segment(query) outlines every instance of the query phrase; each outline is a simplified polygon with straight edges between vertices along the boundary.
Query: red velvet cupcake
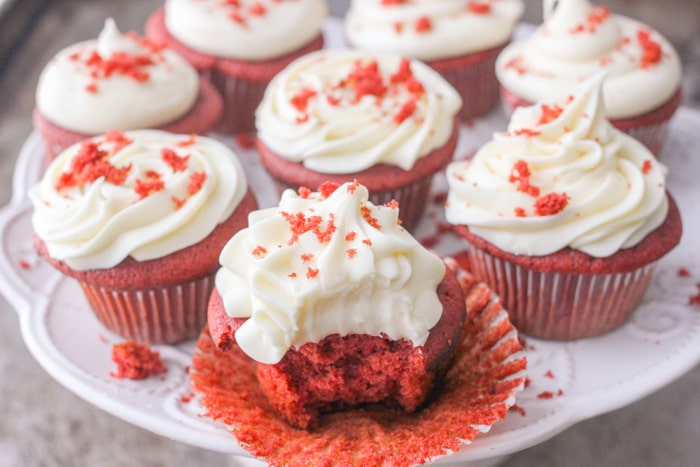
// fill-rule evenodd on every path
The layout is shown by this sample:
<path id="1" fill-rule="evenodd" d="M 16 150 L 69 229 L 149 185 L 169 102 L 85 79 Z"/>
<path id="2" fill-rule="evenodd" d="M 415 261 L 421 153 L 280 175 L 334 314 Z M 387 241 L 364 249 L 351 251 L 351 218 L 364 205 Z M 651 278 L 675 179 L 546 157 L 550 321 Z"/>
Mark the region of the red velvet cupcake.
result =
<path id="1" fill-rule="evenodd" d="M 384 204 L 394 200 L 400 204 L 404 227 L 411 229 L 418 223 L 425 209 L 433 176 L 451 161 L 458 137 L 458 111 L 462 102 L 455 90 L 433 70 L 417 61 L 390 54 L 373 54 L 351 50 L 328 50 L 310 54 L 295 61 L 278 74 L 270 84 L 256 114 L 258 148 L 263 165 L 282 188 L 316 187 L 327 180 L 339 183 L 356 180 L 367 187 L 375 204 Z"/>
<path id="2" fill-rule="evenodd" d="M 206 310 L 218 264 L 218 254 L 231 236 L 247 224 L 247 214 L 258 207 L 248 187 L 243 170 L 234 155 L 223 145 L 209 138 L 171 134 L 151 129 L 122 133 L 114 132 L 85 141 L 66 150 L 56 158 L 39 184 L 29 192 L 36 209 L 32 218 L 37 251 L 56 268 L 79 282 L 89 303 L 102 323 L 109 329 L 126 338 L 149 343 L 174 343 L 197 336 L 206 321 Z"/>
<path id="3" fill-rule="evenodd" d="M 367 189 L 358 183 L 349 183 L 339 186 L 327 183 L 317 192 L 286 190 L 278 206 L 251 214 L 249 227 L 232 238 L 221 253 L 222 267 L 216 277 L 216 287 L 209 305 L 209 330 L 215 344 L 222 350 L 237 346 L 256 362 L 258 382 L 273 408 L 293 426 L 308 428 L 317 426 L 319 414 L 369 403 L 390 403 L 412 413 L 425 401 L 439 376 L 447 368 L 451 354 L 462 333 L 465 317 L 464 295 L 453 274 L 447 271 L 441 259 L 426 250 L 398 224 L 398 208 L 391 206 L 376 206 L 369 202 Z"/>
<path id="4" fill-rule="evenodd" d="M 651 28 L 632 19 L 610 13 L 606 7 L 593 5 L 587 0 L 574 0 L 565 2 L 545 2 L 544 23 L 529 37 L 508 46 L 497 58 L 496 71 L 507 112 L 520 105 L 527 105 L 570 92 L 579 82 L 604 70 L 607 76 L 603 89 L 605 103 L 611 123 L 617 128 L 642 142 L 658 157 L 668 132 L 669 121 L 681 102 L 681 66 L 679 58 L 671 43 Z"/>
<path id="5" fill-rule="evenodd" d="M 132 33 L 121 35 L 110 18 L 97 39 L 79 43 L 62 50 L 47 64 L 39 79 L 36 98 L 37 103 L 33 115 L 34 125 L 46 144 L 46 155 L 49 162 L 64 149 L 88 138 L 107 132 L 151 128 L 182 134 L 204 134 L 210 131 L 219 120 L 222 113 L 222 100 L 218 93 L 208 81 L 199 78 L 194 68 L 174 52 L 157 43 L 139 37 Z"/>
<path id="6" fill-rule="evenodd" d="M 679 243 L 682 231 L 681 220 L 677 207 L 665 189 L 666 170 L 642 144 L 611 126 L 606 119 L 602 102 L 602 74 L 579 85 L 573 94 L 562 99 L 516 109 L 506 133 L 498 133 L 469 160 L 452 163 L 447 172 L 450 189 L 446 205 L 446 218 L 466 240 L 470 267 L 475 276 L 489 285 L 500 297 L 519 331 L 538 337 L 565 340 L 595 336 L 608 332 L 624 324 L 642 299 L 656 262 Z"/>
<path id="7" fill-rule="evenodd" d="M 179 53 L 213 84 L 223 97 L 225 113 L 216 129 L 223 133 L 232 134 L 255 131 L 254 112 L 262 97 L 267 84 L 275 74 L 296 58 L 313 51 L 323 48 L 322 23 L 327 14 L 327 6 L 323 0 L 300 0 L 292 2 L 281 2 L 273 0 L 242 0 L 235 2 L 227 2 L 216 0 L 169 0 L 163 7 L 152 14 L 145 26 L 146 34 L 149 38 L 163 42 Z"/>
<path id="8" fill-rule="evenodd" d="M 345 35 L 352 47 L 375 52 L 390 52 L 421 60 L 439 72 L 459 93 L 463 102 L 460 114 L 461 121 L 468 121 L 490 111 L 498 101 L 498 82 L 495 75 L 494 67 L 497 56 L 510 41 L 512 32 L 523 11 L 523 2 L 519 0 L 499 0 L 486 2 L 471 0 L 453 1 L 450 5 L 438 4 L 434 2 L 389 2 L 378 0 L 352 0 L 345 18 Z"/>
<path id="9" fill-rule="evenodd" d="M 316 465 L 371 465 L 414 466 L 453 454 L 462 449 L 469 449 L 468 444 L 507 415 L 516 402 L 517 393 L 524 388 L 526 360 L 516 333 L 497 299 L 483 283 L 478 282 L 450 257 L 444 260 L 450 272 L 446 276 L 455 275 L 464 295 L 467 315 L 461 335 L 449 360 L 449 367 L 436 383 L 427 401 L 416 411 L 409 413 L 391 403 L 363 404 L 357 407 L 322 414 L 317 426 L 309 430 L 299 429 L 287 423 L 271 405 L 256 376 L 257 364 L 234 343 L 225 351 L 218 348 L 207 331 L 202 333 L 196 347 L 189 373 L 192 387 L 203 409 L 203 415 L 225 424 L 239 444 L 254 457 L 273 465 L 285 465 L 290 467 Z M 396 369 L 395 362 L 381 360 L 380 368 Z M 233 325 L 234 318 L 227 318 L 225 324 Z"/>

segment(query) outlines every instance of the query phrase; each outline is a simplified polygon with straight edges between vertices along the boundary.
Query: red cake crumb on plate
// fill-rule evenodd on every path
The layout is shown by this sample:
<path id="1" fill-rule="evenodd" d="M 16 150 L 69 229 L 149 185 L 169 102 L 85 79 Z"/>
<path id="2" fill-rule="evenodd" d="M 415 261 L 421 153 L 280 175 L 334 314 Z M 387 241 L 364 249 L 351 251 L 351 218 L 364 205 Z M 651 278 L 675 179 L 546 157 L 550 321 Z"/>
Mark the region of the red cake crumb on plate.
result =
<path id="1" fill-rule="evenodd" d="M 129 340 L 124 342 L 115 344 L 112 349 L 112 360 L 117 364 L 117 370 L 109 374 L 113 377 L 123 379 L 123 378 L 140 380 L 156 374 L 165 373 L 167 369 L 160 357 L 160 353 L 150 349 L 148 345 Z"/>
<path id="2" fill-rule="evenodd" d="M 481 426 L 488 426 L 504 418 L 515 401 L 514 396 L 524 385 L 526 360 L 513 328 L 500 304 L 483 284 L 477 283 L 469 273 L 458 268 L 456 261 L 448 261 L 449 266 L 455 270 L 466 297 L 467 315 L 464 332 L 455 352 L 453 363 L 425 406 L 410 414 L 394 407 L 375 405 L 321 415 L 320 425 L 312 431 L 293 428 L 270 406 L 256 379 L 256 364 L 235 345 L 227 351 L 218 351 L 207 330 L 200 336 L 192 363 L 191 382 L 208 416 L 227 425 L 240 444 L 253 455 L 263 459 L 271 465 L 339 465 L 345 463 L 353 465 L 415 465 L 445 454 L 447 449 L 455 451 L 478 435 Z"/>

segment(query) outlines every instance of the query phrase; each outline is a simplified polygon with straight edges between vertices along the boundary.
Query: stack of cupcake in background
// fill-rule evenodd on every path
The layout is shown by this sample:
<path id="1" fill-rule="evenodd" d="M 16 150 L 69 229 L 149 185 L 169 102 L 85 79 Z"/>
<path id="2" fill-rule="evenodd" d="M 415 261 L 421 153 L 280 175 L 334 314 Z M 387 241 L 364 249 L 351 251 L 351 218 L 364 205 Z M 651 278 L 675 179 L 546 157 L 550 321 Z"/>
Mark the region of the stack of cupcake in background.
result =
<path id="1" fill-rule="evenodd" d="M 644 143 L 658 157 L 668 132 L 668 123 L 681 102 L 681 67 L 679 57 L 671 44 L 654 29 L 635 20 L 615 14 L 602 5 L 595 5 L 587 0 L 545 0 L 543 4 L 544 22 L 529 37 L 511 44 L 499 55 L 496 65 L 496 73 L 501 86 L 504 104 L 509 110 L 568 92 L 581 81 L 601 71 L 608 72 L 603 89 L 608 115 L 613 125 Z"/>
<path id="2" fill-rule="evenodd" d="M 262 97 L 266 86 L 273 76 L 293 60 L 307 53 L 323 48 L 324 41 L 321 27 L 327 15 L 326 0 L 260 1 L 239 0 L 233 1 L 211 0 L 198 1 L 186 0 L 167 0 L 164 6 L 153 14 L 146 23 L 146 35 L 151 39 L 162 42 L 178 52 L 202 74 L 212 82 L 224 99 L 224 114 L 217 131 L 228 134 L 254 131 L 254 112 Z"/>
<path id="3" fill-rule="evenodd" d="M 468 161 L 453 162 L 446 172 L 450 188 L 446 206 L 446 218 L 466 240 L 470 268 L 477 278 L 487 283 L 501 297 L 516 326 L 526 334 L 549 339 L 575 339 L 603 334 L 623 325 L 641 300 L 648 286 L 655 263 L 679 243 L 682 229 L 678 208 L 666 191 L 666 169 L 643 144 L 616 129 L 607 121 L 603 99 L 603 73 L 586 80 L 569 94 L 515 110 L 506 132 L 499 132 Z"/>
<path id="4" fill-rule="evenodd" d="M 657 160 L 672 116 L 680 100 L 680 64 L 672 46 L 653 29 L 583 0 L 544 1 L 545 21 L 531 36 L 511 44 L 511 35 L 524 10 L 521 0 L 386 1 L 353 0 L 343 24 L 347 48 L 323 49 L 327 5 L 322 0 L 169 0 L 146 21 L 146 38 L 120 33 L 109 19 L 98 39 L 70 46 L 48 64 L 39 82 L 34 122 L 47 147 L 48 171 L 30 195 L 35 207 L 33 222 L 37 251 L 57 269 L 80 282 L 90 304 L 106 327 L 123 337 L 149 343 L 174 343 L 195 337 L 206 327 L 207 306 L 220 260 L 233 268 L 224 246 L 239 230 L 251 229 L 272 212 L 257 210 L 256 196 L 274 191 L 286 208 L 281 214 L 293 235 L 330 235 L 353 215 L 364 221 L 363 228 L 382 230 L 374 212 L 400 209 L 399 245 L 415 244 L 410 234 L 423 222 L 434 178 L 446 170 L 449 192 L 444 214 L 464 242 L 470 272 L 499 295 L 514 325 L 525 334 L 552 339 L 578 339 L 610 332 L 626 322 L 642 298 L 656 262 L 678 244 L 682 229 L 678 209 L 665 187 L 666 168 Z M 470 160 L 453 162 L 459 137 L 469 139 L 471 119 L 499 111 L 499 91 L 511 117 Z M 260 244 L 247 244 L 246 261 L 314 264 L 314 254 L 292 255 L 294 241 L 274 230 L 259 232 Z M 255 162 L 264 176 L 251 185 L 234 151 L 234 134 L 256 133 Z M 367 195 L 361 208 L 339 209 L 326 219 L 312 213 L 340 185 L 350 196 L 358 189 Z M 377 277 L 406 282 L 419 266 L 380 260 L 391 243 L 378 236 Z M 247 279 L 261 281 L 271 303 L 294 282 L 263 273 Z M 314 409 L 272 401 L 292 421 L 297 409 L 316 423 Z M 248 315 L 251 325 L 268 331 L 278 324 Z M 328 401 L 323 410 L 354 405 Z M 331 252 L 348 259 L 351 248 Z M 313 333 L 316 345 L 329 335 Z M 240 297 L 235 306 L 250 305 Z"/>
<path id="5" fill-rule="evenodd" d="M 495 78 L 494 65 L 497 56 L 510 41 L 515 27 L 523 12 L 523 0 L 473 1 L 449 1 L 437 2 L 429 0 L 406 1 L 352 0 L 345 19 L 345 35 L 350 46 L 365 50 L 396 53 L 423 61 L 437 71 L 458 91 L 464 102 L 459 116 L 465 123 L 488 112 L 498 103 L 498 85 Z"/>
<path id="6" fill-rule="evenodd" d="M 120 33 L 114 21 L 108 18 L 97 39 L 78 43 L 58 52 L 42 71 L 37 88 L 34 124 L 45 143 L 47 160 L 51 160 L 68 147 L 90 137 L 109 131 L 122 131 L 143 128 L 156 128 L 174 133 L 203 134 L 210 132 L 222 116 L 222 104 L 220 95 L 207 80 L 199 78 L 195 70 L 181 56 L 157 43 L 131 33 L 124 35 Z"/>

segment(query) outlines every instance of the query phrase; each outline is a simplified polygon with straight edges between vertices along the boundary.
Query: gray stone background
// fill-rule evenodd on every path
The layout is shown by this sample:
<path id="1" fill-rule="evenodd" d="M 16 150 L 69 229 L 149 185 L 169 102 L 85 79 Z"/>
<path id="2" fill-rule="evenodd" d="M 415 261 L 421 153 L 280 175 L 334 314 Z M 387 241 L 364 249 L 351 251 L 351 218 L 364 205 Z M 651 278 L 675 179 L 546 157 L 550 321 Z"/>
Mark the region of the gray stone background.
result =
<path id="1" fill-rule="evenodd" d="M 31 356 L 21 338 L 17 315 L 0 296 L 0 466 L 188 466 L 192 465 L 237 466 L 236 459 L 169 440 L 124 422 L 94 407 L 65 389 L 51 378 Z M 691 466 L 700 464 L 700 368 L 696 368 L 677 381 L 640 401 L 619 410 L 575 425 L 549 441 L 510 456 L 502 465 L 507 467 L 524 466 Z M 34 89 L 39 72 L 51 55 L 66 45 L 95 36 L 107 16 L 113 16 L 123 30 L 140 29 L 147 14 L 161 4 L 161 0 L 48 0 L 41 5 L 29 0 L 20 0 L 23 8 L 12 12 L 16 20 L 3 23 L 0 29 L 0 77 L 0 206 L 9 201 L 11 176 L 19 149 L 32 129 L 30 116 L 34 103 Z M 700 110 L 700 0 L 609 0 L 604 2 L 612 11 L 634 17 L 653 26 L 671 39 L 679 51 L 684 63 L 684 105 Z M 34 13 L 33 8 L 41 11 L 16 50 L 6 45 L 13 24 L 19 24 L 20 18 Z M 541 1 L 527 0 L 525 20 L 537 24 L 541 17 Z M 347 6 L 347 0 L 330 0 L 333 12 L 339 16 Z M 0 14 L 8 1 L 0 0 Z"/>

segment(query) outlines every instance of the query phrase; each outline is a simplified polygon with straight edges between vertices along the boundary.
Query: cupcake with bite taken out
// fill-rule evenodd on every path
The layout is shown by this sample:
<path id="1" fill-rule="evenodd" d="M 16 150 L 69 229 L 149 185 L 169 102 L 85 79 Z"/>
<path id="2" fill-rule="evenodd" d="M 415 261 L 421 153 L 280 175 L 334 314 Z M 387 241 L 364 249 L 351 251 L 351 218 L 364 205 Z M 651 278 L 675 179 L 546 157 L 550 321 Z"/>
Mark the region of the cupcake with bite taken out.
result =
<path id="1" fill-rule="evenodd" d="M 263 95 L 266 86 L 273 76 L 297 57 L 322 48 L 324 44 L 322 24 L 327 15 L 327 6 L 325 0 L 298 0 L 290 1 L 268 0 L 167 0 L 164 6 L 153 13 L 146 23 L 145 30 L 148 37 L 165 43 L 179 53 L 213 84 L 223 97 L 224 105 L 223 117 L 217 128 L 220 133 L 233 134 L 255 131 L 254 112 Z"/>
<path id="2" fill-rule="evenodd" d="M 375 0 L 352 0 L 344 22 L 346 39 L 352 47 L 373 52 L 396 53 L 423 61 L 441 74 L 459 93 L 463 102 L 460 115 L 462 121 L 468 121 L 486 113 L 496 105 L 499 96 L 498 83 L 494 71 L 494 63 L 500 51 L 510 42 L 512 33 L 523 12 L 523 0 L 452 0 L 446 1 L 424 0 L 398 1 Z"/>
<path id="3" fill-rule="evenodd" d="M 411 230 L 418 222 L 426 206 L 433 175 L 451 162 L 458 136 L 458 113 L 461 103 L 460 95 L 439 74 L 421 62 L 392 54 L 376 54 L 353 50 L 326 50 L 307 55 L 293 62 L 277 75 L 270 84 L 256 113 L 257 144 L 262 164 L 282 188 L 316 187 L 328 180 L 339 184 L 355 179 L 368 188 L 373 204 L 383 204 L 396 200 L 401 207 L 403 226 Z"/>
<path id="4" fill-rule="evenodd" d="M 519 331 L 536 337 L 565 340 L 596 336 L 610 331 L 624 324 L 642 299 L 657 262 L 679 243 L 682 229 L 678 208 L 665 189 L 666 169 L 643 144 L 613 127 L 605 117 L 603 74 L 585 80 L 571 95 L 515 110 L 506 132 L 498 133 L 469 160 L 455 162 L 448 167 L 449 194 L 446 204 L 446 218 L 466 240 L 470 267 L 474 275 L 488 284 L 500 297 Z"/>
<path id="5" fill-rule="evenodd" d="M 212 290 L 220 251 L 230 237 L 247 224 L 247 214 L 257 208 L 257 204 L 247 185 L 243 170 L 235 155 L 221 143 L 206 137 L 173 134 L 152 129 L 126 132 L 113 132 L 86 140 L 65 150 L 51 163 L 42 179 L 29 193 L 34 206 L 32 222 L 37 250 L 50 264 L 66 275 L 77 280 L 97 317 L 108 329 L 126 338 L 149 343 L 175 343 L 197 336 L 206 322 L 207 303 Z"/>
<path id="6" fill-rule="evenodd" d="M 611 13 L 605 6 L 592 4 L 587 0 L 544 0 L 544 21 L 530 37 L 513 43 L 501 52 L 496 63 L 496 70 L 504 101 L 509 108 L 531 104 L 554 96 L 567 94 L 580 82 L 602 71 L 608 73 L 603 88 L 603 95 L 609 118 L 613 125 L 642 142 L 658 157 L 668 132 L 668 123 L 681 102 L 681 65 L 678 55 L 670 42 L 650 27 L 632 19 Z"/>
<path id="7" fill-rule="evenodd" d="M 85 139 L 111 131 L 121 131 L 148 128 L 155 128 L 174 133 L 193 134 L 204 134 L 211 130 L 221 117 L 222 109 L 221 97 L 209 82 L 198 77 L 196 70 L 177 54 L 161 44 L 139 37 L 135 33 L 121 34 L 112 19 L 108 19 L 98 38 L 74 44 L 58 52 L 41 72 L 36 92 L 36 105 L 33 116 L 34 125 L 46 144 L 46 155 L 48 162 L 66 148 Z"/>
<path id="8" fill-rule="evenodd" d="M 367 188 L 356 182 L 339 185 L 325 183 L 317 192 L 285 190 L 278 206 L 251 213 L 249 226 L 234 236 L 221 252 L 221 266 L 209 306 L 208 327 L 214 343 L 223 350 L 236 346 L 257 362 L 257 379 L 271 406 L 293 426 L 307 428 L 316 426 L 322 413 L 373 403 L 393 404 L 411 413 L 425 401 L 440 375 L 446 368 L 464 327 L 465 301 L 463 292 L 453 273 L 439 257 L 423 248 L 398 222 L 398 208 L 394 206 L 377 206 L 370 202 Z"/>

